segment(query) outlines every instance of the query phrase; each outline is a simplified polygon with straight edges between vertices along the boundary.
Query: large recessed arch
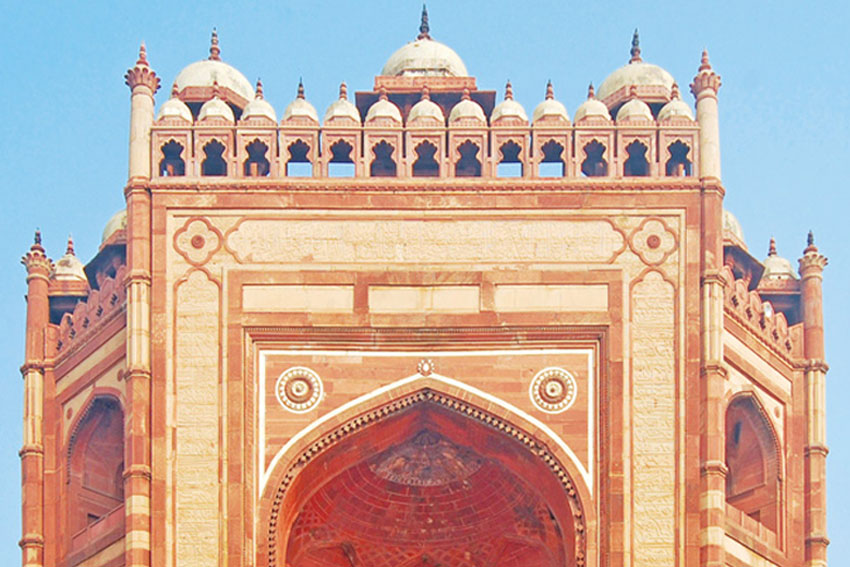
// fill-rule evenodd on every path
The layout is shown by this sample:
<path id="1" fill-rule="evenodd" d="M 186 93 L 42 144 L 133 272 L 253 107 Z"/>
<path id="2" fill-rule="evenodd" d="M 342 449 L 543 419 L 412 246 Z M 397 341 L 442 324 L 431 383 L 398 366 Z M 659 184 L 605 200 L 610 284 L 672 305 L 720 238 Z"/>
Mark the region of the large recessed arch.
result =
<path id="1" fill-rule="evenodd" d="M 472 451 L 489 469 L 487 476 L 495 476 L 521 485 L 518 494 L 525 494 L 524 501 L 542 503 L 555 527 L 546 533 L 560 533 L 561 547 L 549 545 L 547 553 L 539 550 L 539 542 L 532 545 L 537 551 L 529 551 L 529 543 L 509 530 L 498 534 L 499 557 L 539 552 L 539 565 L 556 564 L 585 565 L 586 557 L 593 557 L 595 542 L 588 534 L 595 533 L 595 517 L 589 505 L 590 493 L 582 479 L 582 473 L 571 460 L 563 443 L 535 426 L 533 418 L 477 395 L 456 381 L 433 375 L 428 377 L 415 376 L 384 388 L 375 396 L 367 396 L 297 436 L 274 458 L 272 470 L 261 496 L 258 532 L 258 566 L 281 566 L 291 564 L 289 540 L 303 510 L 310 506 L 310 499 L 325 490 L 345 474 L 361 475 L 371 460 L 412 443 L 425 431 L 426 437 L 443 440 L 461 452 Z M 357 552 L 355 543 L 342 541 L 323 549 L 319 562 L 342 560 Z M 409 561 L 434 561 L 440 553 L 428 558 L 408 556 Z M 469 481 L 474 490 L 476 480 L 470 476 Z M 557 557 L 557 549 L 562 549 L 562 557 Z"/>

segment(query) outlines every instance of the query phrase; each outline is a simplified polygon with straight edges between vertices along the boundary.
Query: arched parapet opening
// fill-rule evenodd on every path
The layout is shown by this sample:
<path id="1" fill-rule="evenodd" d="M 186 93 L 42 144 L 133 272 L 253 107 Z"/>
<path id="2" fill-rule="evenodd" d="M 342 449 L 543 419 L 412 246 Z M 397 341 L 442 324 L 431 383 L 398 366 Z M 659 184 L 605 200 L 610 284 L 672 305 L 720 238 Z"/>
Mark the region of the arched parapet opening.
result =
<path id="1" fill-rule="evenodd" d="M 286 152 L 285 173 L 287 177 L 313 177 L 313 154 L 311 146 L 306 142 L 300 138 L 296 139 L 286 146 Z"/>
<path id="2" fill-rule="evenodd" d="M 636 176 L 650 176 L 650 170 L 649 147 L 637 139 L 625 146 L 625 154 L 626 158 L 623 164 L 623 176 L 629 177 Z"/>
<path id="3" fill-rule="evenodd" d="M 496 177 L 510 178 L 523 177 L 525 170 L 525 161 L 524 140 L 508 139 L 498 146 L 496 156 L 498 160 L 495 167 Z"/>
<path id="4" fill-rule="evenodd" d="M 61 513 L 66 527 L 64 551 L 69 564 L 74 564 L 104 548 L 122 536 L 125 528 L 124 517 L 124 413 L 119 393 L 109 389 L 96 389 L 84 405 L 83 409 L 72 423 L 65 452 L 65 473 Z"/>
<path id="5" fill-rule="evenodd" d="M 725 428 L 726 503 L 775 533 L 781 529 L 781 507 L 782 453 L 781 444 L 770 418 L 755 393 L 746 391 L 737 393 L 730 398 L 726 409 Z"/>
<path id="6" fill-rule="evenodd" d="M 607 147 L 602 143 L 596 139 L 592 139 L 582 147 L 583 159 L 581 163 L 581 173 L 587 177 L 603 177 L 608 176 L 609 168 L 608 160 L 606 159 Z"/>
<path id="7" fill-rule="evenodd" d="M 555 138 L 551 138 L 539 145 L 538 152 L 538 177 L 547 178 L 556 177 L 564 177 L 567 172 L 567 153 L 565 145 Z"/>
<path id="8" fill-rule="evenodd" d="M 247 177 L 260 177 L 269 176 L 270 172 L 269 150 L 269 146 L 259 139 L 255 139 L 245 146 L 245 151 L 247 155 L 243 165 L 243 174 Z"/>
<path id="9" fill-rule="evenodd" d="M 690 177 L 692 174 L 692 162 L 690 158 L 691 150 L 690 146 L 680 140 L 676 140 L 667 146 L 668 158 L 665 165 L 665 174 L 669 177 Z"/>
<path id="10" fill-rule="evenodd" d="M 481 147 L 472 141 L 468 140 L 459 145 L 456 150 L 457 158 L 454 165 L 455 173 L 455 177 L 478 177 L 482 176 L 482 165 L 480 157 L 481 151 Z"/>
<path id="11" fill-rule="evenodd" d="M 201 176 L 225 176 L 228 174 L 227 162 L 225 154 L 227 148 L 223 143 L 216 139 L 212 139 L 203 146 L 202 150 L 203 158 L 201 164 Z"/>
<path id="12" fill-rule="evenodd" d="M 330 412 L 289 441 L 274 458 L 261 494 L 258 557 L 257 565 L 298 567 L 326 563 L 334 558 L 357 557 L 361 564 L 397 565 L 412 561 L 505 565 L 595 565 L 595 517 L 585 475 L 570 449 L 541 422 L 495 398 L 446 377 L 417 375 L 380 389 Z M 358 510 L 364 482 L 380 501 L 369 504 L 387 512 L 350 514 L 344 510 Z M 484 479 L 497 497 L 510 499 L 512 505 L 482 506 Z M 334 509 L 340 513 L 325 514 L 315 500 L 347 495 Z M 463 552 L 451 537 L 462 530 Z M 462 512 L 447 514 L 449 499 Z M 375 544 L 387 551 L 381 560 L 374 552 Z M 417 537 L 414 551 L 405 534 Z M 406 508 L 405 498 L 417 502 L 416 508 Z M 468 503 L 477 500 L 479 511 Z M 466 501 L 461 494 L 476 495 Z"/>
<path id="13" fill-rule="evenodd" d="M 386 140 L 382 140 L 371 147 L 372 158 L 370 165 L 370 177 L 397 177 L 398 167 L 396 160 L 396 156 L 398 156 L 397 147 L 393 145 Z"/>
<path id="14" fill-rule="evenodd" d="M 326 144 L 324 154 L 327 161 L 327 175 L 330 177 L 355 177 L 357 170 L 357 159 L 359 155 L 357 142 L 360 138 L 340 137 L 333 139 L 325 137 L 322 142 Z"/>
<path id="15" fill-rule="evenodd" d="M 441 157 L 439 144 L 436 144 L 426 139 L 417 144 L 414 148 L 414 154 L 415 158 L 413 162 L 411 172 L 413 177 L 440 177 L 440 163 L 439 161 Z"/>
<path id="16" fill-rule="evenodd" d="M 173 139 L 171 139 L 160 147 L 161 157 L 159 164 L 159 175 L 162 177 L 185 176 L 185 161 L 183 156 L 184 148 L 180 143 Z"/>

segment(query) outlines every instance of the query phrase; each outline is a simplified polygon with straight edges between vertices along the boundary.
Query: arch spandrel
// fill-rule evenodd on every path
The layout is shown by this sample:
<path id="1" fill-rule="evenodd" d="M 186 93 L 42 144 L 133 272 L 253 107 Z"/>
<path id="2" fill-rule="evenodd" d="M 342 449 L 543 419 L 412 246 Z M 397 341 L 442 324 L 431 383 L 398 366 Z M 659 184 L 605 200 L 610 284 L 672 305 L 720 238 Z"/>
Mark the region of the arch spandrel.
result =
<path id="1" fill-rule="evenodd" d="M 291 440 L 275 458 L 261 495 L 258 531 L 258 565 L 271 567 L 285 564 L 289 534 L 304 504 L 340 471 L 349 470 L 368 459 L 412 438 L 423 429 L 431 431 L 457 445 L 474 451 L 507 474 L 522 479 L 533 479 L 534 490 L 549 507 L 562 526 L 569 549 L 565 558 L 577 565 L 594 565 L 595 519 L 590 493 L 581 473 L 569 457 L 562 441 L 533 424 L 533 419 L 497 400 L 481 396 L 458 382 L 435 375 L 425 377 L 418 375 L 379 390 L 372 396 L 324 418 Z"/>

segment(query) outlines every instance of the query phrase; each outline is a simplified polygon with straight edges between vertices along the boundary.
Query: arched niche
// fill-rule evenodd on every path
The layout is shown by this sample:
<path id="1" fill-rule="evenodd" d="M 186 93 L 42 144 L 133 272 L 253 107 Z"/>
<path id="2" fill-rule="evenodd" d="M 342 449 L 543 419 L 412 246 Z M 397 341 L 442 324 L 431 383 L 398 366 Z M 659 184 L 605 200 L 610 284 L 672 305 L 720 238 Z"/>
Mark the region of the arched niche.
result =
<path id="1" fill-rule="evenodd" d="M 778 531 L 779 525 L 781 464 L 779 443 L 775 432 L 761 405 L 752 393 L 743 393 L 732 398 L 727 407 L 725 419 L 725 457 L 727 469 L 726 480 L 726 502 L 774 532 Z"/>
<path id="2" fill-rule="evenodd" d="M 265 488 L 261 504 L 261 522 L 258 566 L 317 567 L 321 565 L 376 565 L 433 564 L 515 566 L 586 565 L 588 534 L 594 525 L 581 504 L 587 493 L 571 479 L 579 477 L 572 464 L 564 461 L 548 449 L 548 445 L 494 411 L 494 406 L 467 394 L 461 398 L 419 383 L 420 389 L 397 392 L 388 403 L 386 394 L 375 399 L 383 401 L 354 414 L 347 412 L 327 421 L 334 424 L 295 442 L 278 462 Z"/>

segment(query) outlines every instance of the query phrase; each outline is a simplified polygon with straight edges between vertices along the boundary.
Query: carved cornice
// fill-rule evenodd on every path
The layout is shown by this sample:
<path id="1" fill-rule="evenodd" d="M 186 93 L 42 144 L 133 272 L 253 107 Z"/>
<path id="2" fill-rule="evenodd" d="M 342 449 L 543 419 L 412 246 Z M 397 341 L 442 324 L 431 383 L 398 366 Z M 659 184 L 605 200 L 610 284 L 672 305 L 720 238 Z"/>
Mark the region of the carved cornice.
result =
<path id="1" fill-rule="evenodd" d="M 829 370 L 829 366 L 824 360 L 820 359 L 810 359 L 805 361 L 803 368 L 803 370 L 807 372 L 812 371 L 817 371 L 826 374 Z"/>
<path id="2" fill-rule="evenodd" d="M 702 476 L 718 475 L 724 478 L 728 475 L 728 468 L 723 461 L 715 461 L 705 461 L 700 464 L 700 472 Z"/>
<path id="3" fill-rule="evenodd" d="M 149 481 L 152 479 L 152 473 L 149 465 L 135 464 L 124 469 L 122 476 L 123 476 L 124 480 L 138 478 Z"/>
<path id="4" fill-rule="evenodd" d="M 78 302 L 73 312 L 64 314 L 60 322 L 56 352 L 60 355 L 65 355 L 72 350 L 72 347 L 84 343 L 84 337 L 91 336 L 117 313 L 124 310 L 126 299 L 126 289 L 123 284 L 127 271 L 126 265 L 122 265 L 117 271 L 115 277 L 105 279 L 98 290 L 92 290 L 86 302 Z"/>

